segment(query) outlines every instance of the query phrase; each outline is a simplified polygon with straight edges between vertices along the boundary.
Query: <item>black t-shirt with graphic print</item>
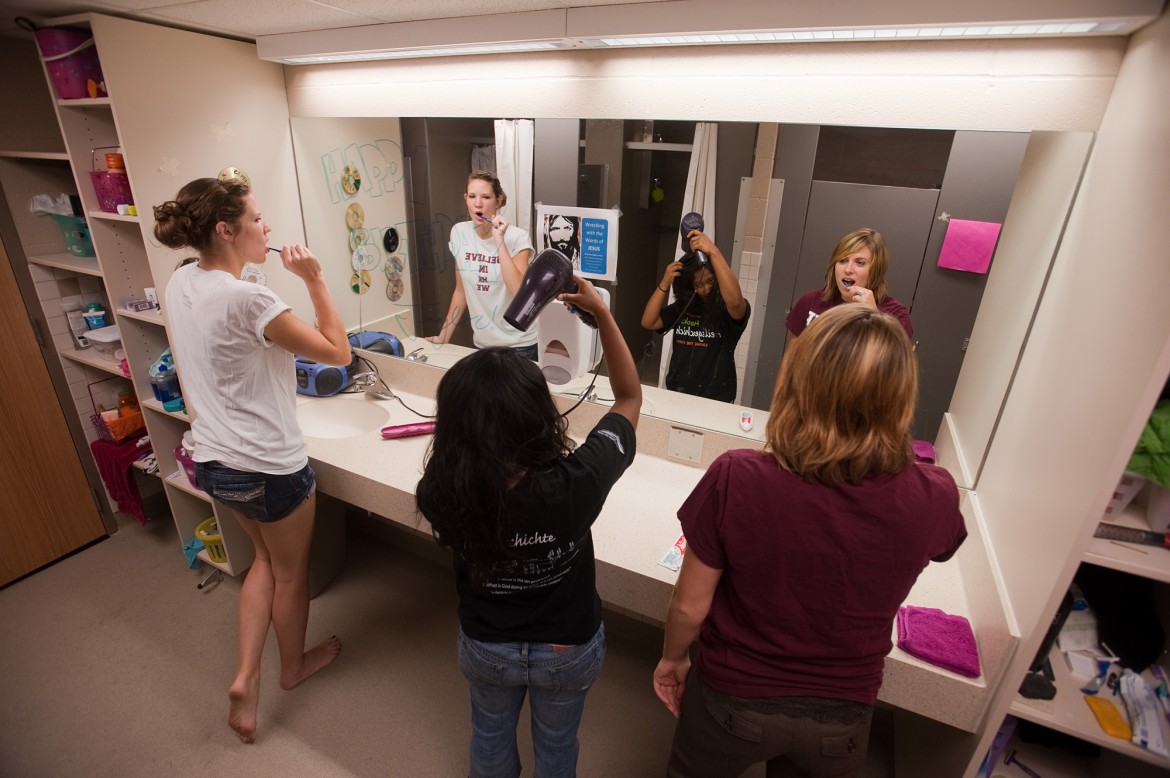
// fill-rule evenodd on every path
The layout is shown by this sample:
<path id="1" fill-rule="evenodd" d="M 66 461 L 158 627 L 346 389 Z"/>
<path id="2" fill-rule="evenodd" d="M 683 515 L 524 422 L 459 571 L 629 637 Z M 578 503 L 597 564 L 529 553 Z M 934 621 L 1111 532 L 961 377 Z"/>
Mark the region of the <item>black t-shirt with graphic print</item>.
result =
<path id="1" fill-rule="evenodd" d="M 666 389 L 726 402 L 734 402 L 737 394 L 737 379 L 734 357 L 736 347 L 745 330 L 751 313 L 750 304 L 746 307 L 742 320 L 736 321 L 726 311 L 714 325 L 703 325 L 698 317 L 685 311 L 674 328 L 670 363 L 666 378 Z M 668 325 L 678 319 L 686 303 L 682 300 L 677 300 L 662 310 L 660 317 L 663 323 Z M 657 331 L 663 334 L 668 330 L 664 328 Z"/>
<path id="2" fill-rule="evenodd" d="M 602 418 L 584 441 L 571 454 L 546 470 L 528 473 L 509 493 L 507 508 L 509 519 L 508 541 L 516 556 L 497 559 L 481 588 L 472 583 L 462 555 L 455 554 L 456 587 L 460 599 L 459 614 L 462 631 L 473 640 L 485 642 L 512 642 L 517 641 L 578 644 L 591 640 L 600 625 L 601 608 L 595 585 L 595 561 L 590 527 L 600 513 L 609 491 L 634 459 L 636 444 L 635 429 L 625 417 L 611 412 Z"/>

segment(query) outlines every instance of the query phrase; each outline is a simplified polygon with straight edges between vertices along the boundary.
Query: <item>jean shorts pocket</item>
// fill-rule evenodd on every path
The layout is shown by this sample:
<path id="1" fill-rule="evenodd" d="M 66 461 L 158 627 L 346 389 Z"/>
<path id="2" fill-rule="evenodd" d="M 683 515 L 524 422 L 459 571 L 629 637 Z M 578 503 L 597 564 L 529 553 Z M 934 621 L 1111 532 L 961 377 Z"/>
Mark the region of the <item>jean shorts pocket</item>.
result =
<path id="1" fill-rule="evenodd" d="M 715 719 L 719 726 L 732 736 L 750 743 L 760 743 L 762 736 L 762 730 L 761 726 L 747 718 L 741 713 L 722 703 L 707 696 L 704 702 L 708 713 Z"/>

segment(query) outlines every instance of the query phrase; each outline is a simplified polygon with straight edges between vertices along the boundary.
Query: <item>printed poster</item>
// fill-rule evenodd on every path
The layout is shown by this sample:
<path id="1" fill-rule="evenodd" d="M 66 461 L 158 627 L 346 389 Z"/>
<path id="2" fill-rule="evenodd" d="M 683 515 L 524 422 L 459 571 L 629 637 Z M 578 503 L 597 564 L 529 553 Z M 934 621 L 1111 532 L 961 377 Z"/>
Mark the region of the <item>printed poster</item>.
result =
<path id="1" fill-rule="evenodd" d="M 547 248 L 556 248 L 573 262 L 574 272 L 584 278 L 593 280 L 616 281 L 619 212 L 615 209 L 600 209 L 550 205 L 536 203 L 537 221 L 535 227 L 537 253 Z"/>

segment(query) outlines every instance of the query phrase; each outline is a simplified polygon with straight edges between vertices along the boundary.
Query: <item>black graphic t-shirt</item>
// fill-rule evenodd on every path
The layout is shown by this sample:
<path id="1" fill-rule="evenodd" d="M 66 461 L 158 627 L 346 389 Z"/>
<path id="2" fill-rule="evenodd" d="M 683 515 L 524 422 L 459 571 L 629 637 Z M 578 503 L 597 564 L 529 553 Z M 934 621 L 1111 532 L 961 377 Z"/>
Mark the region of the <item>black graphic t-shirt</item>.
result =
<path id="1" fill-rule="evenodd" d="M 671 359 L 666 379 L 666 389 L 726 402 L 734 402 L 737 394 L 737 378 L 734 360 L 735 349 L 746 328 L 751 311 L 748 303 L 742 320 L 736 321 L 725 311 L 720 319 L 712 325 L 703 325 L 698 317 L 686 311 L 674 328 Z M 661 311 L 661 320 L 665 323 L 675 322 L 684 306 L 686 301 L 676 300 Z M 660 329 L 658 333 L 665 333 L 666 329 Z"/>
<path id="2" fill-rule="evenodd" d="M 602 418 L 580 446 L 549 469 L 528 474 L 510 491 L 507 508 L 510 524 L 507 539 L 515 555 L 497 560 L 483 587 L 473 585 L 461 555 L 455 555 L 456 586 L 460 601 L 459 613 L 462 630 L 472 639 L 485 642 L 509 642 L 518 641 L 577 644 L 590 640 L 600 626 L 600 600 L 595 589 L 595 561 L 590 527 L 600 513 L 608 493 L 633 460 L 636 446 L 635 431 L 627 418 L 611 412 Z"/>

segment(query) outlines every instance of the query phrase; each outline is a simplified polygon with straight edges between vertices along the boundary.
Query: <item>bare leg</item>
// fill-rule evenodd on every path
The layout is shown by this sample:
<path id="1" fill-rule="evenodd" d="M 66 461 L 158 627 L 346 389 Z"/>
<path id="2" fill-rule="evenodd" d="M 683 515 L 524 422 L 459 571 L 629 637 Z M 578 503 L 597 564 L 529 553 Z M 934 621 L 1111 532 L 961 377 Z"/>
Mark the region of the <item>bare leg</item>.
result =
<path id="1" fill-rule="evenodd" d="M 308 588 L 309 553 L 315 514 L 315 493 L 301 507 L 279 522 L 257 524 L 264 543 L 268 547 L 275 587 L 272 600 L 271 618 L 276 634 L 281 660 L 280 686 L 290 690 L 332 662 L 341 651 L 341 642 L 333 635 L 306 652 L 305 641 L 309 605 Z"/>
<path id="2" fill-rule="evenodd" d="M 235 511 L 231 511 L 238 522 L 251 538 L 255 547 L 255 560 L 247 573 L 241 589 L 239 609 L 239 662 L 237 674 L 229 690 L 229 725 L 244 743 L 251 743 L 255 740 L 261 657 L 271 618 L 273 597 L 275 586 L 269 552 L 259 532 L 258 525 Z M 231 510 L 219 504 L 219 511 Z"/>

